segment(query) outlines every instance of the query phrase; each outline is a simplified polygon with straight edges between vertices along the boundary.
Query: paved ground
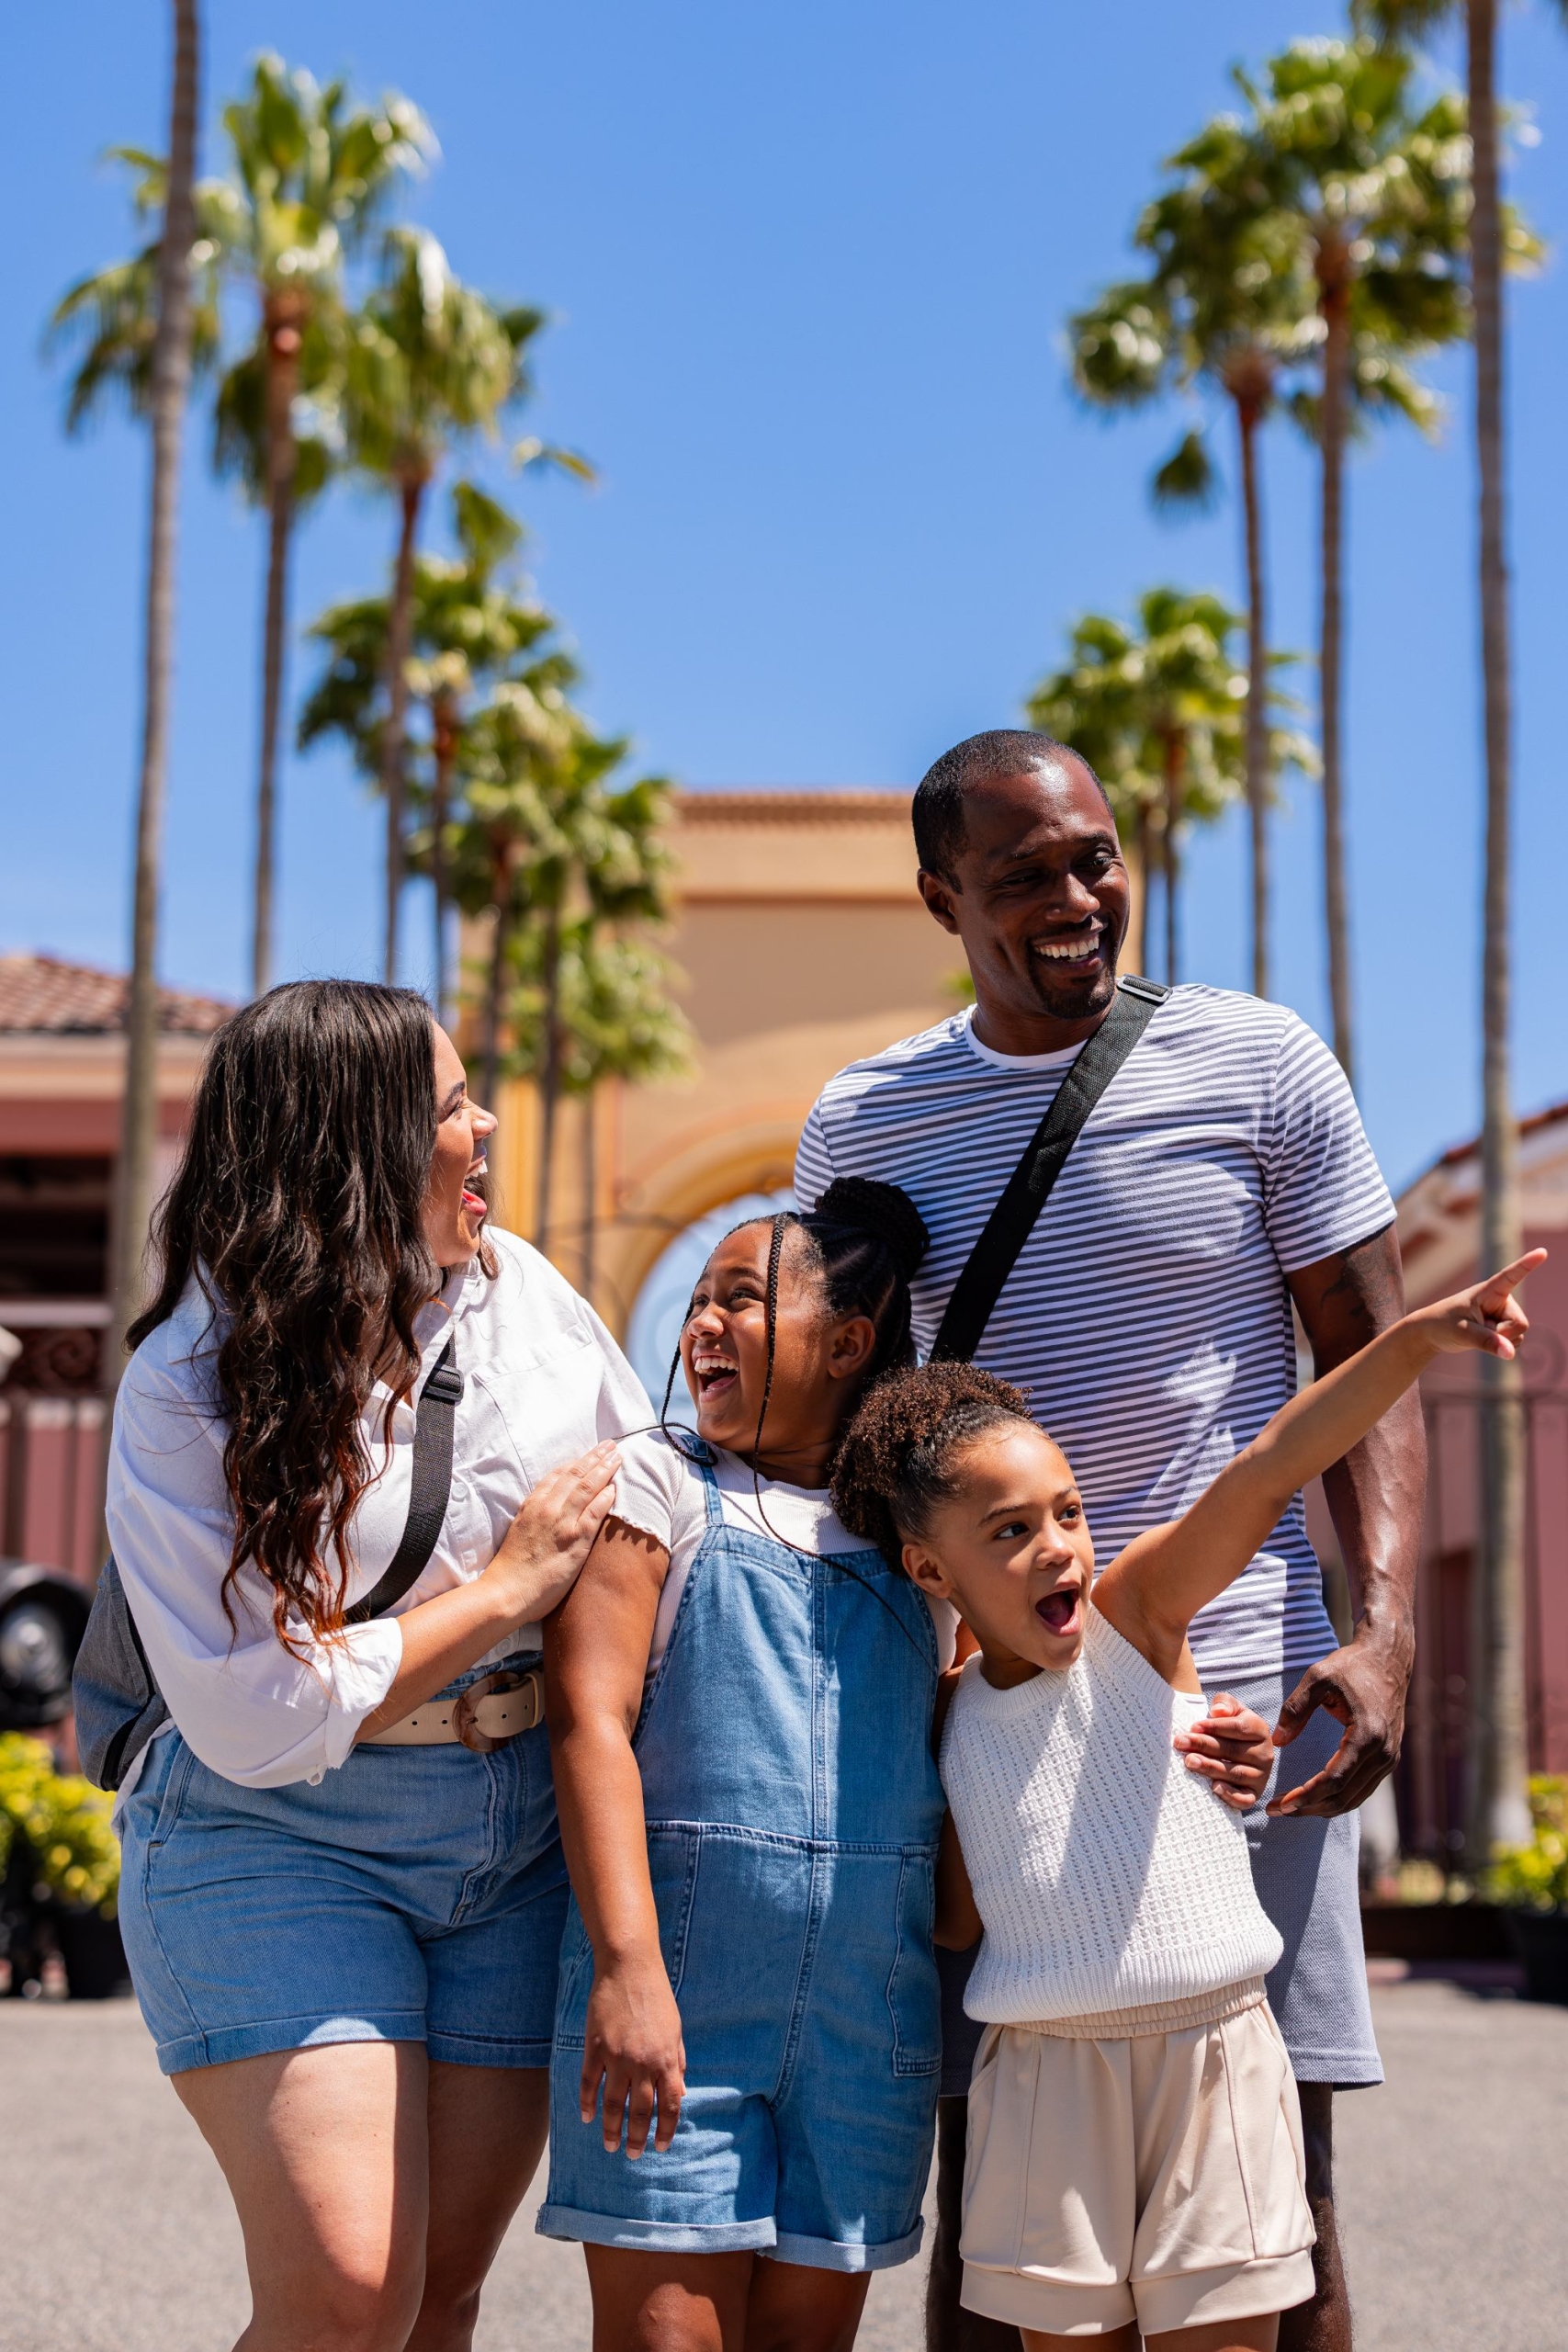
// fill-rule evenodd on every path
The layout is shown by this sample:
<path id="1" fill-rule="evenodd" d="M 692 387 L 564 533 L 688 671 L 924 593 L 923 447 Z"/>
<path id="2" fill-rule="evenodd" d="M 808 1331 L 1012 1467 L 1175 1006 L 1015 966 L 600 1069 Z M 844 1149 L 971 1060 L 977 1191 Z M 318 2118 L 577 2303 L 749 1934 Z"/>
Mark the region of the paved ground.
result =
<path id="1" fill-rule="evenodd" d="M 1358 2352 L 1568 2352 L 1568 2009 L 1539 2008 L 1435 1983 L 1401 1983 L 1373 1992 L 1389 2087 L 1345 2098 L 1340 2108 L 1341 2202 L 1359 2321 Z M 225 2352 L 247 2310 L 238 2234 L 216 2167 L 157 2070 L 134 2006 L 0 2003 L 0 2352 Z M 576 2250 L 536 2238 L 530 2207 L 513 2230 L 487 2291 L 479 2352 L 588 2352 L 587 2302 Z M 919 2264 L 874 2281 L 860 2352 L 919 2352 Z"/>

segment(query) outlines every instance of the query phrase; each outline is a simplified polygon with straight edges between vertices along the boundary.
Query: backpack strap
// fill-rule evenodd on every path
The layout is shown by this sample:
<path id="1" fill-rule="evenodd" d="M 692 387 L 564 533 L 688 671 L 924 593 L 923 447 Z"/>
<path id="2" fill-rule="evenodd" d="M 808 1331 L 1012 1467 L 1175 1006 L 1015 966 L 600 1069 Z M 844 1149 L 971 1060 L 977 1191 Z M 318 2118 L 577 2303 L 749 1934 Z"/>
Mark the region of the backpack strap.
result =
<path id="1" fill-rule="evenodd" d="M 1100 1026 L 1082 1046 L 994 1207 L 950 1294 L 930 1361 L 971 1361 L 1003 1288 L 1088 1117 L 1171 989 L 1135 975 L 1120 978 L 1114 1001 Z"/>
<path id="2" fill-rule="evenodd" d="M 446 1344 L 420 1393 L 416 1412 L 408 1516 L 400 1544 L 388 1568 L 370 1592 L 344 1613 L 344 1623 L 358 1623 L 386 1613 L 415 1584 L 433 1555 L 449 1503 L 453 1474 L 456 1408 L 463 1393 L 463 1379 L 455 1363 L 455 1333 Z"/>

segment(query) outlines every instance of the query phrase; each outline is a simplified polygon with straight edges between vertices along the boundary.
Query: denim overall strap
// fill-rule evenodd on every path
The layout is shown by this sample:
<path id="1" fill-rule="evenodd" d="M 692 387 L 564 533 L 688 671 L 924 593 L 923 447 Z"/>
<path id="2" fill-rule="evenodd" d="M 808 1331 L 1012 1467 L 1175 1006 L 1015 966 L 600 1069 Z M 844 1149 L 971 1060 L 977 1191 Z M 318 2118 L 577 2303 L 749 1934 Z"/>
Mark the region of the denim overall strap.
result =
<path id="1" fill-rule="evenodd" d="M 724 1524 L 721 1493 L 717 1483 L 714 1457 L 710 1448 L 705 1447 L 700 1456 L 694 1453 L 688 1459 L 702 1479 L 706 1528 L 709 1533 Z"/>

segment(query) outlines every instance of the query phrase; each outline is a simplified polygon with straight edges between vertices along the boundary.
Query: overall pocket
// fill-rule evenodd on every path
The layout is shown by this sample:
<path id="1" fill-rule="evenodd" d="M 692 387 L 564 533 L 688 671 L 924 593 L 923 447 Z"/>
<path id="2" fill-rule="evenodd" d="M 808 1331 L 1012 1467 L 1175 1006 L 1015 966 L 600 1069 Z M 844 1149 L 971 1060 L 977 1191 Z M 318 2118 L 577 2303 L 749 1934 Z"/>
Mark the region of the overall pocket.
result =
<path id="1" fill-rule="evenodd" d="M 931 1855 L 919 1849 L 902 1855 L 898 1880 L 897 1945 L 886 1995 L 893 2026 L 893 2071 L 896 2077 L 920 2076 L 940 2073 L 942 2060 L 940 1985 L 934 1957 L 934 1866 Z"/>

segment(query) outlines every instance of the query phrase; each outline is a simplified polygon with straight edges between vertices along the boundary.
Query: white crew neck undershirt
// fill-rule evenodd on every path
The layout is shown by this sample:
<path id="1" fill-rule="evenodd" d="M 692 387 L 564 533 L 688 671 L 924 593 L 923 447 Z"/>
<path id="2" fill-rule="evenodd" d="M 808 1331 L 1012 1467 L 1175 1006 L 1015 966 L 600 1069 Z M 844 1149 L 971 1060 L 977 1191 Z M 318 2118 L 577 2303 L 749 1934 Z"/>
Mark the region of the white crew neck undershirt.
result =
<path id="1" fill-rule="evenodd" d="M 1081 1044 L 1045 1053 L 1021 1056 L 1004 1054 L 986 1045 L 976 1035 L 974 1028 L 975 1008 L 969 1007 L 964 1016 L 964 1032 L 970 1048 L 977 1057 L 987 1065 L 1009 1072 L 1022 1073 L 1064 1069 L 1075 1060 L 1081 1050 Z"/>

